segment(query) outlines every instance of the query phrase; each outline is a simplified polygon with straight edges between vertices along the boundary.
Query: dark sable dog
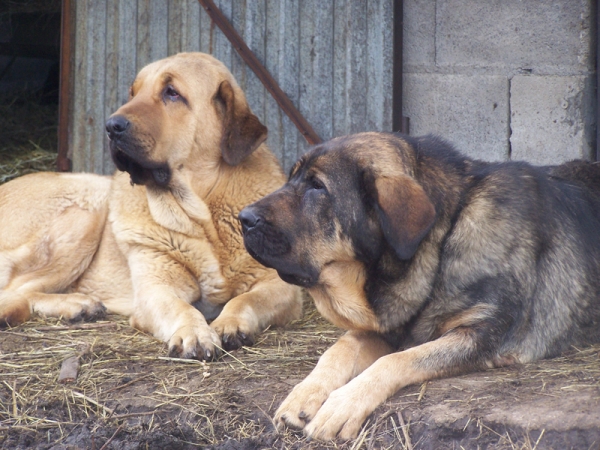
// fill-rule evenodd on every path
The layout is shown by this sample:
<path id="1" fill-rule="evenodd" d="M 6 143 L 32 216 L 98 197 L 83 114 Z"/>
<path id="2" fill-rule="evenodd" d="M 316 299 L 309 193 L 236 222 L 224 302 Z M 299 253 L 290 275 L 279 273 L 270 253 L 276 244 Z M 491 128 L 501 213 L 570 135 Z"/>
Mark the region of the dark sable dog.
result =
<path id="1" fill-rule="evenodd" d="M 315 147 L 296 164 L 285 186 L 243 210 L 240 215 L 247 251 L 264 265 L 275 268 L 284 280 L 307 288 L 321 313 L 333 323 L 350 331 L 322 356 L 313 372 L 293 390 L 276 412 L 276 423 L 302 428 L 308 436 L 320 439 L 355 437 L 366 417 L 384 400 L 404 386 L 435 378 L 554 356 L 571 346 L 600 341 L 600 164 L 580 161 L 553 167 L 534 167 L 523 162 L 489 163 L 467 159 L 437 137 L 413 138 L 383 133 L 366 133 L 338 138 Z"/>

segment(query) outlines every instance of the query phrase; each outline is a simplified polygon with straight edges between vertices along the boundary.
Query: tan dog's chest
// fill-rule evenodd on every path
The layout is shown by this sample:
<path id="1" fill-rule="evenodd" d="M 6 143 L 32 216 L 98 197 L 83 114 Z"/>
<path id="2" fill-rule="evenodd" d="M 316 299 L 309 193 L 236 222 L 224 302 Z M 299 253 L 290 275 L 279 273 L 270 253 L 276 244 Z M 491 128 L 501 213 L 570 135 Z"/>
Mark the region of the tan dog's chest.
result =
<path id="1" fill-rule="evenodd" d="M 129 259 L 128 255 L 139 253 L 155 254 L 155 258 L 144 258 L 147 263 L 158 267 L 148 267 L 144 270 L 155 269 L 164 274 L 170 273 L 177 285 L 184 286 L 185 296 L 191 301 L 199 300 L 221 305 L 231 298 L 230 284 L 223 273 L 223 265 L 229 263 L 218 258 L 216 248 L 220 243 L 214 242 L 216 233 L 209 212 L 207 217 L 191 220 L 186 211 L 179 211 L 175 205 L 166 198 L 148 194 L 143 186 L 130 186 L 127 179 L 127 174 L 116 176 L 115 182 L 116 188 L 111 199 L 109 221 L 121 252 Z M 170 270 L 159 270 L 159 265 L 167 265 Z"/>

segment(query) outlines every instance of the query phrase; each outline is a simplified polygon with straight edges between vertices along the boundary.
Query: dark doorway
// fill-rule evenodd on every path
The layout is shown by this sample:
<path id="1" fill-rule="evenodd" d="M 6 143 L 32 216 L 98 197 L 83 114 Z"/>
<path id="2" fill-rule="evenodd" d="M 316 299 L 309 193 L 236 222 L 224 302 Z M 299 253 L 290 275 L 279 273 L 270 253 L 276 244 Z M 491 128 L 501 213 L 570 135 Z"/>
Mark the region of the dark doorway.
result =
<path id="1" fill-rule="evenodd" d="M 60 66 L 61 0 L 22 0 L 0 2 L 0 184 L 18 175 L 39 170 L 56 170 Z"/>

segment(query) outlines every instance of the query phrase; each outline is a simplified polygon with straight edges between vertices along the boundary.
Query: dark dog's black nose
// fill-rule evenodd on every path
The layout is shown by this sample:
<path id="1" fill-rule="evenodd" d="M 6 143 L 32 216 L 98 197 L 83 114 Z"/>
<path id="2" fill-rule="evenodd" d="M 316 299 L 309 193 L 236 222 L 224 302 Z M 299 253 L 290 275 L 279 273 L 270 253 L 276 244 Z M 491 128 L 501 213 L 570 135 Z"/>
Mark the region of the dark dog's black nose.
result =
<path id="1" fill-rule="evenodd" d="M 250 229 L 256 227 L 261 220 L 260 216 L 256 214 L 253 208 L 249 207 L 245 207 L 240 213 L 238 217 L 242 225 L 243 230 L 245 231 Z"/>
<path id="2" fill-rule="evenodd" d="M 123 133 L 129 128 L 130 123 L 124 116 L 119 115 L 113 116 L 108 119 L 106 123 L 106 129 L 111 139 L 114 137 L 119 135 Z"/>

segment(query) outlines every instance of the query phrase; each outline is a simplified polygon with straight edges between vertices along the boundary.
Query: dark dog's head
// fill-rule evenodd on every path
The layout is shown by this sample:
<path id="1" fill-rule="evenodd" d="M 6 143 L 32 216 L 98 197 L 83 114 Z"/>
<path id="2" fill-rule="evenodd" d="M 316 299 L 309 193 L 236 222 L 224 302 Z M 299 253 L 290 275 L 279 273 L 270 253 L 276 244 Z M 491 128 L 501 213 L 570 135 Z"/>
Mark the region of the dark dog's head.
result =
<path id="1" fill-rule="evenodd" d="M 169 186 L 174 176 L 185 171 L 197 174 L 203 170 L 214 170 L 222 161 L 230 165 L 237 165 L 263 143 L 268 131 L 250 111 L 243 93 L 226 67 L 212 56 L 201 53 L 183 53 L 152 63 L 142 69 L 131 86 L 129 100 L 108 119 L 106 128 L 110 141 L 111 156 L 117 168 L 130 174 L 133 183 L 165 188 Z"/>
<path id="2" fill-rule="evenodd" d="M 415 153 L 411 146 L 400 137 L 391 134 L 375 133 L 362 133 L 334 139 L 315 147 L 300 159 L 291 171 L 289 181 L 280 189 L 246 208 L 240 213 L 245 245 L 250 254 L 261 263 L 277 270 L 282 279 L 291 283 L 310 288 L 320 283 L 321 274 L 324 268 L 334 263 L 359 261 L 367 267 L 387 251 L 402 260 L 410 260 L 435 221 L 436 212 L 433 204 L 415 178 Z"/>

